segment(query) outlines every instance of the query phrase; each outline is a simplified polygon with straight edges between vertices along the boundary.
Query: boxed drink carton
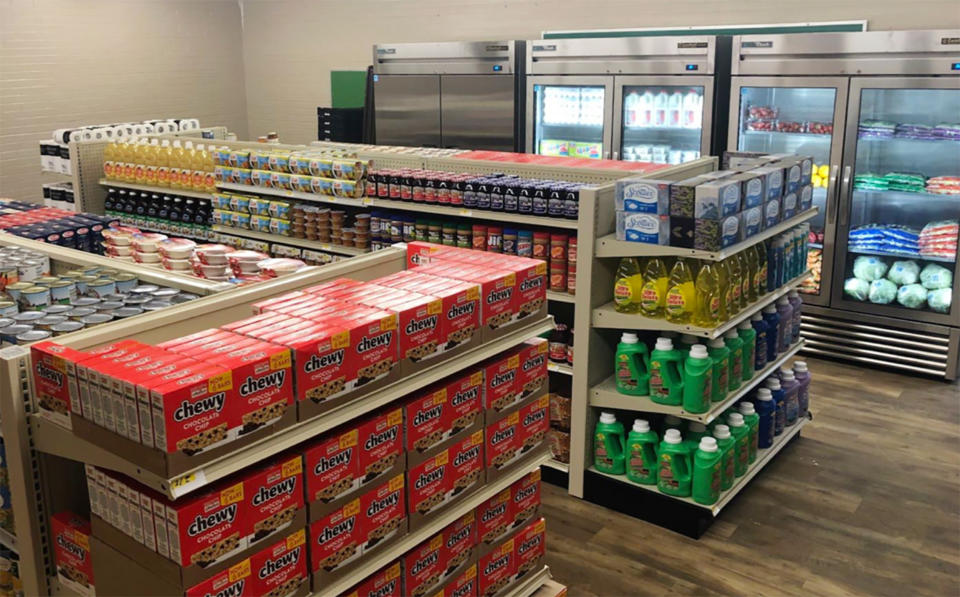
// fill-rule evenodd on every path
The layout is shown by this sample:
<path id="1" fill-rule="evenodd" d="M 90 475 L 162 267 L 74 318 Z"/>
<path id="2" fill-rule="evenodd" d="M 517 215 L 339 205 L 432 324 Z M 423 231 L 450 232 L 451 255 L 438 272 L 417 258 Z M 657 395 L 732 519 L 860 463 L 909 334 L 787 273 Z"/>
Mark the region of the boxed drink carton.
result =
<path id="1" fill-rule="evenodd" d="M 517 564 L 515 554 L 515 543 L 513 538 L 508 538 L 497 545 L 487 553 L 479 556 L 478 563 L 478 594 L 482 596 L 491 596 L 498 593 L 512 583 L 517 570 Z"/>
<path id="2" fill-rule="evenodd" d="M 91 531 L 89 522 L 80 518 L 71 512 L 64 511 L 53 515 L 51 519 L 51 531 L 53 538 L 54 560 L 59 581 L 78 594 L 90 597 L 95 596 L 95 588 L 93 566 L 91 559 L 90 542 Z"/>
<path id="3" fill-rule="evenodd" d="M 404 581 L 404 590 L 406 595 L 424 595 L 429 594 L 438 587 L 443 576 L 443 534 L 437 534 L 407 552 L 403 559 Z"/>
<path id="4" fill-rule="evenodd" d="M 400 561 L 396 561 L 364 580 L 347 592 L 343 597 L 400 597 L 404 595 L 402 583 L 402 578 Z"/>

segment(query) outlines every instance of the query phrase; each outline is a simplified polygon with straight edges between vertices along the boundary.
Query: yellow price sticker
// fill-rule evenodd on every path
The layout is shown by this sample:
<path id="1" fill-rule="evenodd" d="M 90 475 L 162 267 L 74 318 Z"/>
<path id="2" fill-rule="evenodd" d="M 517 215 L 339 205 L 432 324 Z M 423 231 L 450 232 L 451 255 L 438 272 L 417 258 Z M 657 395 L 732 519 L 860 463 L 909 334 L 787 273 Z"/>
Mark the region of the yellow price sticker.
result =
<path id="1" fill-rule="evenodd" d="M 227 505 L 240 502 L 243 500 L 243 483 L 241 482 L 221 491 L 220 498 L 221 505 Z"/>
<path id="2" fill-rule="evenodd" d="M 441 313 L 442 309 L 442 301 L 440 300 L 429 302 L 427 307 L 427 311 L 429 315 L 436 315 Z"/>
<path id="3" fill-rule="evenodd" d="M 208 392 L 210 393 L 223 392 L 232 389 L 232 372 L 229 371 L 212 377 L 208 381 Z"/>
<path id="4" fill-rule="evenodd" d="M 468 217 L 472 216 L 472 214 L 471 210 L 464 209 L 460 209 L 459 211 L 459 215 Z"/>
<path id="5" fill-rule="evenodd" d="M 349 447 L 355 447 L 358 443 L 358 430 L 354 429 L 349 432 L 342 435 L 339 440 L 339 448 L 342 449 Z"/>
<path id="6" fill-rule="evenodd" d="M 204 472 L 202 470 L 194 473 L 189 473 L 175 479 L 170 482 L 170 494 L 175 499 L 206 483 Z"/>
<path id="7" fill-rule="evenodd" d="M 231 583 L 243 578 L 250 576 L 251 572 L 251 564 L 249 559 L 246 559 L 231 567 L 228 574 Z"/>
<path id="8" fill-rule="evenodd" d="M 348 331 L 344 331 L 336 334 L 331 337 L 331 345 L 333 349 L 344 349 L 349 347 L 349 340 L 350 336 Z"/>

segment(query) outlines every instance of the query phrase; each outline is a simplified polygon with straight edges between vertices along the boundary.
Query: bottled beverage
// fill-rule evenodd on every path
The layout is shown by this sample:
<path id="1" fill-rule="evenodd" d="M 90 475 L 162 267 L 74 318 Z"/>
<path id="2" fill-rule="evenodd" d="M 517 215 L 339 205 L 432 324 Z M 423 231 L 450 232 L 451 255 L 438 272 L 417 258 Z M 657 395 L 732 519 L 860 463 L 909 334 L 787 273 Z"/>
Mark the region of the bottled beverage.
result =
<path id="1" fill-rule="evenodd" d="M 746 425 L 742 414 L 736 412 L 729 415 L 726 420 L 732 434 L 735 440 L 735 476 L 740 477 L 745 474 L 749 464 L 749 431 Z"/>
<path id="2" fill-rule="evenodd" d="M 187 190 L 192 190 L 192 184 L 194 166 L 196 159 L 196 150 L 193 145 L 192 141 L 186 141 L 184 147 L 184 152 L 180 167 L 180 188 Z"/>
<path id="3" fill-rule="evenodd" d="M 626 332 L 622 335 L 615 354 L 616 384 L 618 392 L 628 395 L 640 396 L 650 394 L 650 360 L 646 345 L 640 342 L 636 334 Z"/>
<path id="4" fill-rule="evenodd" d="M 779 329 L 780 319 L 777 308 L 775 305 L 770 305 L 763 309 L 763 318 L 767 325 L 766 336 L 767 345 L 766 356 L 766 362 L 771 362 L 776 358 L 779 351 Z"/>
<path id="5" fill-rule="evenodd" d="M 741 402 L 738 406 L 738 410 L 743 417 L 744 421 L 748 428 L 749 436 L 749 440 L 748 444 L 749 450 L 749 464 L 754 463 L 757 457 L 759 426 L 759 417 L 755 410 L 753 402 Z"/>
<path id="6" fill-rule="evenodd" d="M 170 187 L 176 189 L 183 189 L 181 175 L 182 169 L 182 165 L 186 158 L 186 154 L 179 140 L 174 140 L 172 151 L 170 155 Z"/>
<path id="7" fill-rule="evenodd" d="M 730 302 L 728 306 L 728 310 L 731 317 L 735 315 L 742 309 L 744 305 L 742 301 L 742 274 L 740 270 L 739 261 L 734 255 L 722 262 L 727 268 L 727 276 L 729 281 L 730 291 Z"/>
<path id="8" fill-rule="evenodd" d="M 695 287 L 695 307 L 693 323 L 699 326 L 710 328 L 715 327 L 720 323 L 721 288 L 716 271 L 716 266 L 709 261 L 703 263 L 697 275 Z"/>
<path id="9" fill-rule="evenodd" d="M 703 437 L 700 441 L 694 456 L 694 465 L 692 495 L 695 502 L 706 505 L 714 504 L 718 501 L 722 484 L 722 454 L 719 449 L 716 438 L 710 437 Z"/>
<path id="10" fill-rule="evenodd" d="M 640 99 L 639 94 L 635 91 L 631 91 L 624 100 L 624 126 L 629 127 L 633 127 L 638 125 L 638 106 Z"/>
<path id="11" fill-rule="evenodd" d="M 658 438 L 656 432 L 651 429 L 648 420 L 636 419 L 627 438 L 627 450 L 626 473 L 627 478 L 636 483 L 648 485 L 657 484 L 657 450 Z"/>
<path id="12" fill-rule="evenodd" d="M 690 322 L 696 303 L 696 293 L 693 274 L 690 267 L 682 257 L 677 259 L 670 272 L 665 305 L 665 315 L 667 320 L 673 323 L 685 324 Z"/>
<path id="13" fill-rule="evenodd" d="M 198 144 L 196 148 L 193 161 L 191 165 L 191 189 L 195 191 L 204 191 L 204 179 L 205 175 L 204 171 L 209 154 L 207 152 L 204 145 Z"/>
<path id="14" fill-rule="evenodd" d="M 791 290 L 788 295 L 789 302 L 793 310 L 792 313 L 791 339 L 790 343 L 794 343 L 798 341 L 800 336 L 800 331 L 802 320 L 802 298 L 797 290 Z"/>
<path id="15" fill-rule="evenodd" d="M 594 465 L 597 470 L 611 474 L 625 474 L 625 442 L 623 425 L 617 421 L 613 413 L 602 412 L 598 423 L 595 429 L 594 446 Z"/>
<path id="16" fill-rule="evenodd" d="M 668 271 L 662 259 L 658 257 L 652 257 L 647 262 L 642 275 L 643 283 L 641 293 L 640 310 L 646 317 L 663 318 L 669 281 Z"/>
<path id="17" fill-rule="evenodd" d="M 688 446 L 683 443 L 680 431 L 676 429 L 668 429 L 665 434 L 658 453 L 658 489 L 665 494 L 681 497 L 690 497 L 692 478 L 691 471 L 691 454 Z"/>
<path id="18" fill-rule="evenodd" d="M 666 91 L 662 89 L 654 96 L 653 119 L 653 126 L 662 127 L 667 125 L 667 114 L 669 101 L 669 97 Z"/>
<path id="19" fill-rule="evenodd" d="M 648 127 L 653 126 L 655 120 L 654 111 L 654 106 L 655 102 L 654 95 L 651 90 L 647 89 L 640 96 L 638 106 L 638 125 L 641 126 Z"/>
<path id="20" fill-rule="evenodd" d="M 668 103 L 667 124 L 666 126 L 678 128 L 682 126 L 682 119 L 684 100 L 684 94 L 679 91 L 675 91 L 670 95 Z"/>
<path id="21" fill-rule="evenodd" d="M 690 128 L 697 129 L 702 127 L 702 96 L 696 90 L 690 89 L 683 98 L 683 115 L 681 125 L 686 128 Z"/>
<path id="22" fill-rule="evenodd" d="M 741 369 L 742 381 L 747 381 L 753 378 L 755 367 L 756 331 L 750 322 L 745 321 L 737 326 L 737 332 L 742 342 L 742 362 Z"/>
<path id="23" fill-rule="evenodd" d="M 785 409 L 785 426 L 791 426 L 797 423 L 799 413 L 798 394 L 800 384 L 796 380 L 792 370 L 785 367 L 781 369 L 781 385 L 784 391 Z"/>
<path id="24" fill-rule="evenodd" d="M 145 140 L 141 139 L 133 146 L 130 155 L 130 159 L 133 165 L 133 177 L 132 182 L 139 184 L 144 184 L 145 179 L 144 160 L 144 150 L 146 146 Z"/>
<path id="25" fill-rule="evenodd" d="M 758 389 L 756 393 L 756 410 L 759 418 L 758 425 L 758 449 L 764 449 L 771 447 L 775 436 L 775 426 L 776 406 L 770 388 L 763 387 Z"/>
<path id="26" fill-rule="evenodd" d="M 792 337 L 793 313 L 793 309 L 787 297 L 782 297 L 776 302 L 777 311 L 779 316 L 778 339 L 778 352 L 782 353 L 788 350 L 790 346 Z"/>
<path id="27" fill-rule="evenodd" d="M 682 353 L 673 347 L 671 338 L 661 337 L 657 339 L 655 347 L 650 356 L 650 396 L 652 401 L 661 404 L 678 406 L 682 404 L 683 398 L 683 379 L 681 370 L 682 358 Z"/>
<path id="28" fill-rule="evenodd" d="M 157 178 L 160 147 L 158 139 L 152 139 L 146 149 L 145 162 L 145 184 L 149 186 L 157 186 L 158 178 Z"/>
<path id="29" fill-rule="evenodd" d="M 802 361 L 795 361 L 793 369 L 795 378 L 799 385 L 798 390 L 798 418 L 806 417 L 809 409 L 809 390 L 811 378 L 806 362 Z"/>
<path id="30" fill-rule="evenodd" d="M 104 177 L 108 180 L 116 180 L 116 171 L 115 173 L 118 151 L 118 144 L 114 139 L 104 148 L 103 155 L 103 169 Z"/>
<path id="31" fill-rule="evenodd" d="M 713 362 L 713 381 L 712 402 L 721 402 L 726 396 L 729 388 L 730 356 L 730 351 L 723 340 L 718 338 L 710 341 L 708 347 L 708 351 Z"/>
<path id="32" fill-rule="evenodd" d="M 623 313 L 635 313 L 640 311 L 641 303 L 640 298 L 643 285 L 643 278 L 638 259 L 634 257 L 624 257 L 619 262 L 614 289 L 614 307 L 616 311 Z"/>
<path id="33" fill-rule="evenodd" d="M 713 436 L 717 441 L 721 454 L 721 489 L 726 490 L 731 488 L 735 477 L 735 462 L 736 458 L 735 445 L 735 440 L 726 424 L 718 424 L 714 427 Z"/>
<path id="34" fill-rule="evenodd" d="M 785 399 L 785 393 L 781 386 L 779 379 L 772 376 L 765 381 L 765 386 L 770 390 L 775 404 L 774 425 L 774 435 L 778 436 L 784 432 L 786 418 Z"/>
<path id="35" fill-rule="evenodd" d="M 684 376 L 683 385 L 683 410 L 690 413 L 703 413 L 708 411 L 712 398 L 712 371 L 713 365 L 712 360 L 705 345 L 696 344 L 691 347 L 690 352 L 683 365 Z"/>
<path id="36" fill-rule="evenodd" d="M 729 362 L 728 387 L 729 391 L 735 391 L 739 388 L 743 379 L 742 367 L 743 363 L 743 343 L 737 331 L 735 330 L 730 330 L 724 334 L 724 342 L 730 351 Z"/>

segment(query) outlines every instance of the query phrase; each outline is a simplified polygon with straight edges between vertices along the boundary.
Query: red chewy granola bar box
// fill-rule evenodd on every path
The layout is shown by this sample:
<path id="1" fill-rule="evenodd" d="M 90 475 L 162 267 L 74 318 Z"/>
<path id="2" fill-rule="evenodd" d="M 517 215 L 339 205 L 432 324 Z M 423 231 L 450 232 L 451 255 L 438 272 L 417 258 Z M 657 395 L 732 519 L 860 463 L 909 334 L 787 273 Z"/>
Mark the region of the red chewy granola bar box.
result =
<path id="1" fill-rule="evenodd" d="M 476 511 L 477 531 L 478 543 L 490 545 L 507 534 L 511 527 L 513 520 L 512 493 L 510 488 L 506 488 L 477 507 Z"/>
<path id="2" fill-rule="evenodd" d="M 549 395 L 544 395 L 521 407 L 519 411 L 519 433 L 520 455 L 529 452 L 542 444 L 549 429 Z"/>
<path id="3" fill-rule="evenodd" d="M 289 527 L 293 522 L 296 515 L 304 506 L 303 458 L 300 454 L 283 457 L 277 461 L 249 471 L 243 480 L 243 492 L 246 503 L 246 540 L 249 545 Z"/>
<path id="4" fill-rule="evenodd" d="M 500 543 L 488 553 L 481 555 L 478 561 L 478 573 L 479 579 L 478 594 L 482 596 L 490 596 L 494 595 L 511 583 L 516 572 L 517 566 L 515 555 L 515 543 L 513 538 L 509 538 Z"/>
<path id="5" fill-rule="evenodd" d="M 257 591 L 257 582 L 253 576 L 250 558 L 246 558 L 222 571 L 187 589 L 185 597 L 255 597 L 263 595 Z"/>
<path id="6" fill-rule="evenodd" d="M 478 588 L 477 575 L 477 563 L 472 563 L 462 573 L 452 578 L 443 585 L 442 590 L 435 593 L 432 597 L 477 597 Z"/>
<path id="7" fill-rule="evenodd" d="M 402 597 L 403 592 L 400 561 L 395 561 L 355 586 L 352 590 L 346 593 L 343 597 Z"/>
<path id="8" fill-rule="evenodd" d="M 541 482 L 541 474 L 539 468 L 526 475 L 511 485 L 513 528 L 525 524 L 534 518 L 539 509 L 541 498 L 540 490 Z"/>
<path id="9" fill-rule="evenodd" d="M 410 468 L 408 473 L 409 485 L 409 512 L 412 519 L 417 520 L 422 516 L 436 509 L 448 500 L 452 476 L 448 450 L 443 450 L 437 454 Z"/>
<path id="10" fill-rule="evenodd" d="M 515 551 L 514 556 L 517 568 L 516 574 L 517 578 L 542 567 L 545 554 L 545 521 L 542 517 L 531 522 L 521 529 L 514 538 Z"/>
<path id="11" fill-rule="evenodd" d="M 407 552 L 403 559 L 404 579 L 404 589 L 406 595 L 424 595 L 436 587 L 441 582 L 443 573 L 443 534 L 437 534 Z"/>
<path id="12" fill-rule="evenodd" d="M 370 489 L 360 496 L 361 523 L 361 533 L 362 549 L 364 553 L 379 548 L 394 538 L 406 534 L 407 528 L 404 475 L 401 473 Z"/>
<path id="13" fill-rule="evenodd" d="M 485 448 L 486 466 L 488 470 L 488 477 L 492 478 L 501 470 L 517 459 L 522 445 L 519 426 L 520 414 L 515 410 L 502 418 L 487 425 L 485 436 L 486 443 Z"/>
<path id="14" fill-rule="evenodd" d="M 362 530 L 363 524 L 360 507 L 360 499 L 351 500 L 329 514 L 311 523 L 309 528 L 311 572 L 331 572 L 360 557 L 363 543 Z"/>
<path id="15" fill-rule="evenodd" d="M 242 481 L 226 486 L 219 486 L 203 494 L 166 502 L 168 531 L 177 537 L 176 545 L 171 541 L 171 548 L 179 547 L 179 554 L 175 548 L 170 557 L 184 567 L 195 565 L 202 567 L 235 555 L 247 547 L 246 535 L 247 521 Z"/>
<path id="16" fill-rule="evenodd" d="M 274 595 L 278 597 L 284 597 L 298 590 L 307 581 L 308 571 L 308 559 L 305 530 L 301 528 L 295 532 L 249 557 L 251 575 L 257 590 L 253 595 Z"/>
<path id="17" fill-rule="evenodd" d="M 520 400 L 536 395 L 548 387 L 548 341 L 542 338 L 535 338 L 527 341 L 515 350 L 519 358 L 519 366 L 517 388 Z"/>
<path id="18" fill-rule="evenodd" d="M 518 402 L 521 394 L 521 388 L 519 384 L 519 366 L 520 356 L 515 352 L 508 352 L 489 359 L 481 365 L 484 375 L 484 406 L 488 412 L 494 414 L 504 411 Z"/>
<path id="19" fill-rule="evenodd" d="M 466 437 L 457 441 L 447 449 L 450 466 L 450 478 L 448 491 L 451 499 L 464 492 L 468 491 L 484 481 L 484 460 L 483 455 L 484 439 L 482 430 L 478 430 Z"/>
<path id="20" fill-rule="evenodd" d="M 444 570 L 442 579 L 446 580 L 459 573 L 463 565 L 473 561 L 477 539 L 477 521 L 475 512 L 471 511 L 449 525 L 442 530 L 443 540 L 443 553 L 442 558 Z"/>
<path id="21" fill-rule="evenodd" d="M 362 421 L 358 427 L 358 447 L 360 451 L 359 466 L 360 485 L 363 486 L 374 482 L 380 478 L 405 469 L 405 461 L 403 454 L 403 407 L 396 407 L 373 415 Z"/>
<path id="22" fill-rule="evenodd" d="M 308 446 L 304 453 L 307 496 L 307 500 L 311 505 L 311 517 L 324 510 L 323 505 L 333 503 L 360 487 L 360 452 L 358 444 L 359 431 L 356 427 L 351 426 L 323 436 L 321 440 Z"/>
<path id="23" fill-rule="evenodd" d="M 51 516 L 51 529 L 54 539 L 54 556 L 58 577 L 61 582 L 78 594 L 93 597 L 95 593 L 94 580 L 89 541 L 91 533 L 89 522 L 78 517 L 71 512 L 63 511 Z"/>
<path id="24" fill-rule="evenodd" d="M 82 408 L 77 381 L 76 364 L 86 358 L 85 354 L 49 341 L 37 343 L 31 346 L 31 358 L 35 392 L 42 414 L 53 421 L 69 428 L 70 411 L 82 416 Z"/>
<path id="25" fill-rule="evenodd" d="M 170 453 L 178 451 L 191 455 L 233 439 L 230 434 L 235 418 L 231 409 L 235 402 L 236 392 L 230 370 L 214 365 L 198 363 L 189 367 L 188 375 L 165 383 L 163 378 L 151 388 L 150 395 L 155 443 L 158 448 Z"/>
<path id="26" fill-rule="evenodd" d="M 454 262 L 435 262 L 417 269 L 423 273 L 472 283 L 480 285 L 481 312 L 484 338 L 491 338 L 488 332 L 507 325 L 514 319 L 516 312 L 516 299 L 515 295 L 516 275 L 512 272 L 504 272 L 483 267 Z"/>

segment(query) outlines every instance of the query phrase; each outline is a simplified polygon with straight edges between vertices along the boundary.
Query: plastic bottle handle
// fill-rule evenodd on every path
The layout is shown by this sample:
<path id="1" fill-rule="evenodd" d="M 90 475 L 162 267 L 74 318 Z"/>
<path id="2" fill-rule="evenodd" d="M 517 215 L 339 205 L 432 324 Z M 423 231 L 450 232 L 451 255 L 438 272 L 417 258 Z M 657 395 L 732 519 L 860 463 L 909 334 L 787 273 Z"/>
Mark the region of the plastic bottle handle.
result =
<path id="1" fill-rule="evenodd" d="M 679 481 L 690 481 L 690 465 L 689 460 L 690 456 L 689 452 L 684 454 L 674 454 L 671 460 L 671 468 L 675 479 Z"/>

